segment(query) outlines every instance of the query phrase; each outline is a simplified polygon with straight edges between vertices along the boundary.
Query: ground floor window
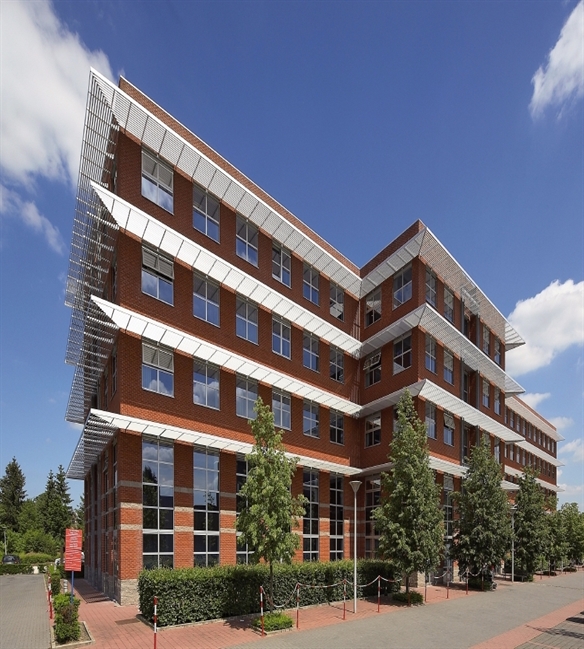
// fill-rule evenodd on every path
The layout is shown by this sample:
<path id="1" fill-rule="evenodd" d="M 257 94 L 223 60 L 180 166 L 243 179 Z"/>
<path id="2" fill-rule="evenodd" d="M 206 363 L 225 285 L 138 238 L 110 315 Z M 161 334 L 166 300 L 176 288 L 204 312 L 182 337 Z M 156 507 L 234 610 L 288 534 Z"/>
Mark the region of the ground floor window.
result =
<path id="1" fill-rule="evenodd" d="M 219 564 L 219 453 L 195 448 L 193 457 L 194 485 L 193 491 L 194 509 L 194 566 L 200 566 Z"/>
<path id="2" fill-rule="evenodd" d="M 343 476 L 334 474 L 330 474 L 330 561 L 343 560 L 344 556 L 343 532 L 344 524 L 343 489 Z"/>
<path id="3" fill-rule="evenodd" d="M 381 490 L 381 480 L 379 475 L 367 477 L 365 484 L 365 558 L 376 558 L 379 545 L 379 536 L 375 528 L 375 524 L 372 518 L 372 514 L 375 508 L 379 507 Z"/>
<path id="4" fill-rule="evenodd" d="M 245 500 L 239 493 L 247 479 L 248 471 L 248 463 L 244 456 L 237 455 L 236 464 L 236 517 L 245 505 Z M 240 542 L 241 533 L 237 533 L 236 556 L 236 562 L 239 564 L 248 564 L 250 557 L 253 553 L 247 544 Z"/>
<path id="5" fill-rule="evenodd" d="M 319 557 L 319 476 L 318 471 L 312 470 L 304 470 L 303 475 L 303 494 L 308 501 L 303 520 L 303 561 L 318 561 Z"/>

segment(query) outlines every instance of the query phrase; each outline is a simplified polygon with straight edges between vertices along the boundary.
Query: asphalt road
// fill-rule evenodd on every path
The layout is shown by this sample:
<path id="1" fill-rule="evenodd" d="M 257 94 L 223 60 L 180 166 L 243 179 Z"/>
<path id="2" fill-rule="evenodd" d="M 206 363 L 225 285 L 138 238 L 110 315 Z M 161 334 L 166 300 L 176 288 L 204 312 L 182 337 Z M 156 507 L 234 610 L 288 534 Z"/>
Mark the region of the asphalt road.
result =
<path id="1" fill-rule="evenodd" d="M 0 575 L 0 649 L 50 649 L 50 632 L 46 593 L 44 585 L 43 575 Z"/>

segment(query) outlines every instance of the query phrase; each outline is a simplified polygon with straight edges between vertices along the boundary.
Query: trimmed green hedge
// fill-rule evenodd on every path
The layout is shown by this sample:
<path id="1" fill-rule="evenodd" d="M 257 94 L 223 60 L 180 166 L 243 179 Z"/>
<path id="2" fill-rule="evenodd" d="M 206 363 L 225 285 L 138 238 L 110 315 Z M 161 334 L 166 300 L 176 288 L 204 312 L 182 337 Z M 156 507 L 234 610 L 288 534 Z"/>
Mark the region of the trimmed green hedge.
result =
<path id="1" fill-rule="evenodd" d="M 259 590 L 261 585 L 268 592 L 269 580 L 269 567 L 264 564 L 254 565 L 218 566 L 206 568 L 165 569 L 145 570 L 140 574 L 138 582 L 139 604 L 142 614 L 149 620 L 153 620 L 153 597 L 158 596 L 158 622 L 161 627 L 219 618 L 260 613 Z M 315 585 L 329 585 L 347 580 L 347 599 L 352 598 L 353 562 L 347 561 L 280 564 L 274 565 L 274 595 L 276 604 L 294 607 L 296 599 L 292 597 L 296 583 Z M 343 600 L 343 585 L 332 588 L 301 588 L 300 593 L 300 606 Z M 388 562 L 362 559 L 358 564 L 358 583 L 363 584 L 371 581 L 380 574 L 384 578 L 393 579 L 394 567 Z M 359 596 L 373 596 L 377 594 L 377 583 L 365 589 L 359 589 Z M 382 583 L 382 593 L 390 592 L 396 584 Z M 270 608 L 266 602 L 266 611 Z"/>
<path id="2" fill-rule="evenodd" d="M 57 643 L 64 643 L 80 639 L 80 625 L 78 619 L 78 611 L 80 600 L 74 597 L 72 603 L 70 594 L 60 594 L 54 597 L 54 632 Z"/>
<path id="3" fill-rule="evenodd" d="M 53 563 L 55 558 L 50 555 L 41 553 L 30 553 L 28 554 L 20 554 L 21 563 L 27 565 L 43 565 Z"/>
<path id="4" fill-rule="evenodd" d="M 20 564 L 0 564 L 0 575 L 32 574 L 33 571 L 32 565 L 27 565 L 22 563 Z"/>

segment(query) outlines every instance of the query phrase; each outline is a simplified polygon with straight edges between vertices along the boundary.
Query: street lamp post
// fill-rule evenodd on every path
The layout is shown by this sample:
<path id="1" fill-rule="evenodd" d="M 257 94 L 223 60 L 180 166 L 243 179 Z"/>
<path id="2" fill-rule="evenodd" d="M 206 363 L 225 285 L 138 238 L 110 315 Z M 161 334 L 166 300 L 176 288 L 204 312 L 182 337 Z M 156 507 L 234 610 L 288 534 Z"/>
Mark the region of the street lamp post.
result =
<path id="1" fill-rule="evenodd" d="M 511 580 L 514 584 L 514 571 L 515 559 L 514 530 L 514 515 L 518 505 L 511 505 L 512 527 L 512 552 L 511 561 L 512 573 Z"/>
<path id="2" fill-rule="evenodd" d="M 349 481 L 354 493 L 354 539 L 353 543 L 354 547 L 354 603 L 353 612 L 357 613 L 357 493 L 362 483 L 360 480 Z"/>

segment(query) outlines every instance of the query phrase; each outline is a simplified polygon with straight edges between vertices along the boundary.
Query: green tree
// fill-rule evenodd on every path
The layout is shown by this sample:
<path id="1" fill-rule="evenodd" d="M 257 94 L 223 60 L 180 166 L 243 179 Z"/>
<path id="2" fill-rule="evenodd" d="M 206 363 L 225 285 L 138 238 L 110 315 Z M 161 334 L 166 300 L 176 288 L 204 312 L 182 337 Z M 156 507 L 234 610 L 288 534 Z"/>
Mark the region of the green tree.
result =
<path id="1" fill-rule="evenodd" d="M 397 406 L 398 422 L 390 447 L 389 459 L 393 466 L 391 472 L 382 474 L 382 502 L 373 512 L 376 528 L 380 536 L 379 553 L 382 558 L 391 559 L 406 577 L 406 592 L 409 592 L 409 580 L 411 575 L 437 566 L 444 548 L 444 537 L 443 518 L 439 498 L 440 492 L 429 464 L 426 427 L 417 416 L 413 400 L 408 390 L 405 390 Z"/>
<path id="2" fill-rule="evenodd" d="M 256 419 L 250 422 L 255 441 L 252 453 L 247 456 L 249 467 L 247 479 L 240 491 L 242 502 L 242 509 L 236 521 L 236 530 L 241 532 L 240 543 L 247 544 L 253 552 L 250 558 L 256 563 L 262 559 L 269 565 L 270 577 L 270 604 L 273 605 L 273 563 L 282 561 L 290 564 L 295 551 L 300 545 L 299 536 L 290 529 L 298 526 L 298 518 L 303 516 L 306 500 L 303 496 L 293 497 L 291 492 L 292 478 L 296 470 L 297 460 L 286 457 L 281 432 L 275 430 L 273 412 L 258 398 L 254 408 L 257 415 Z"/>
<path id="3" fill-rule="evenodd" d="M 566 552 L 567 559 L 572 562 L 580 562 L 584 554 L 584 515 L 580 513 L 577 503 L 565 503 L 560 510 L 560 514 L 562 518 L 566 544 L 567 545 Z"/>
<path id="4" fill-rule="evenodd" d="M 23 504 L 26 498 L 25 483 L 25 477 L 15 457 L 14 456 L 6 467 L 5 474 L 0 480 L 0 519 L 3 526 L 12 531 L 18 531 L 18 518 Z"/>
<path id="5" fill-rule="evenodd" d="M 536 480 L 537 471 L 527 466 L 519 480 L 519 488 L 515 504 L 516 508 L 514 516 L 515 556 L 515 561 L 527 575 L 533 575 L 537 567 L 539 558 L 545 546 L 546 527 L 545 498 L 542 490 Z"/>
<path id="6" fill-rule="evenodd" d="M 555 509 L 555 497 L 552 501 L 553 507 L 546 517 L 547 529 L 545 550 L 544 554 L 548 561 L 552 570 L 556 568 L 558 564 L 561 564 L 566 557 L 569 549 L 566 537 L 566 531 L 564 525 L 564 518 L 559 510 Z"/>
<path id="7" fill-rule="evenodd" d="M 20 533 L 26 533 L 32 530 L 42 530 L 43 526 L 38 506 L 37 501 L 33 499 L 26 499 L 23 504 L 18 519 L 18 528 Z"/>
<path id="8" fill-rule="evenodd" d="M 510 546 L 511 533 L 510 510 L 507 497 L 501 486 L 502 475 L 500 466 L 491 454 L 488 436 L 484 434 L 480 443 L 472 448 L 468 464 L 468 470 L 462 481 L 462 491 L 453 495 L 458 508 L 458 517 L 455 521 L 455 532 L 451 553 L 453 558 L 457 560 L 461 573 L 477 574 L 485 569 L 500 563 Z"/>
<path id="9" fill-rule="evenodd" d="M 73 510 L 71 505 L 72 501 L 70 496 L 64 468 L 60 464 L 56 475 L 50 469 L 47 481 L 45 492 L 39 496 L 38 503 L 44 531 L 62 543 L 65 537 L 65 529 L 71 525 L 73 520 Z"/>

